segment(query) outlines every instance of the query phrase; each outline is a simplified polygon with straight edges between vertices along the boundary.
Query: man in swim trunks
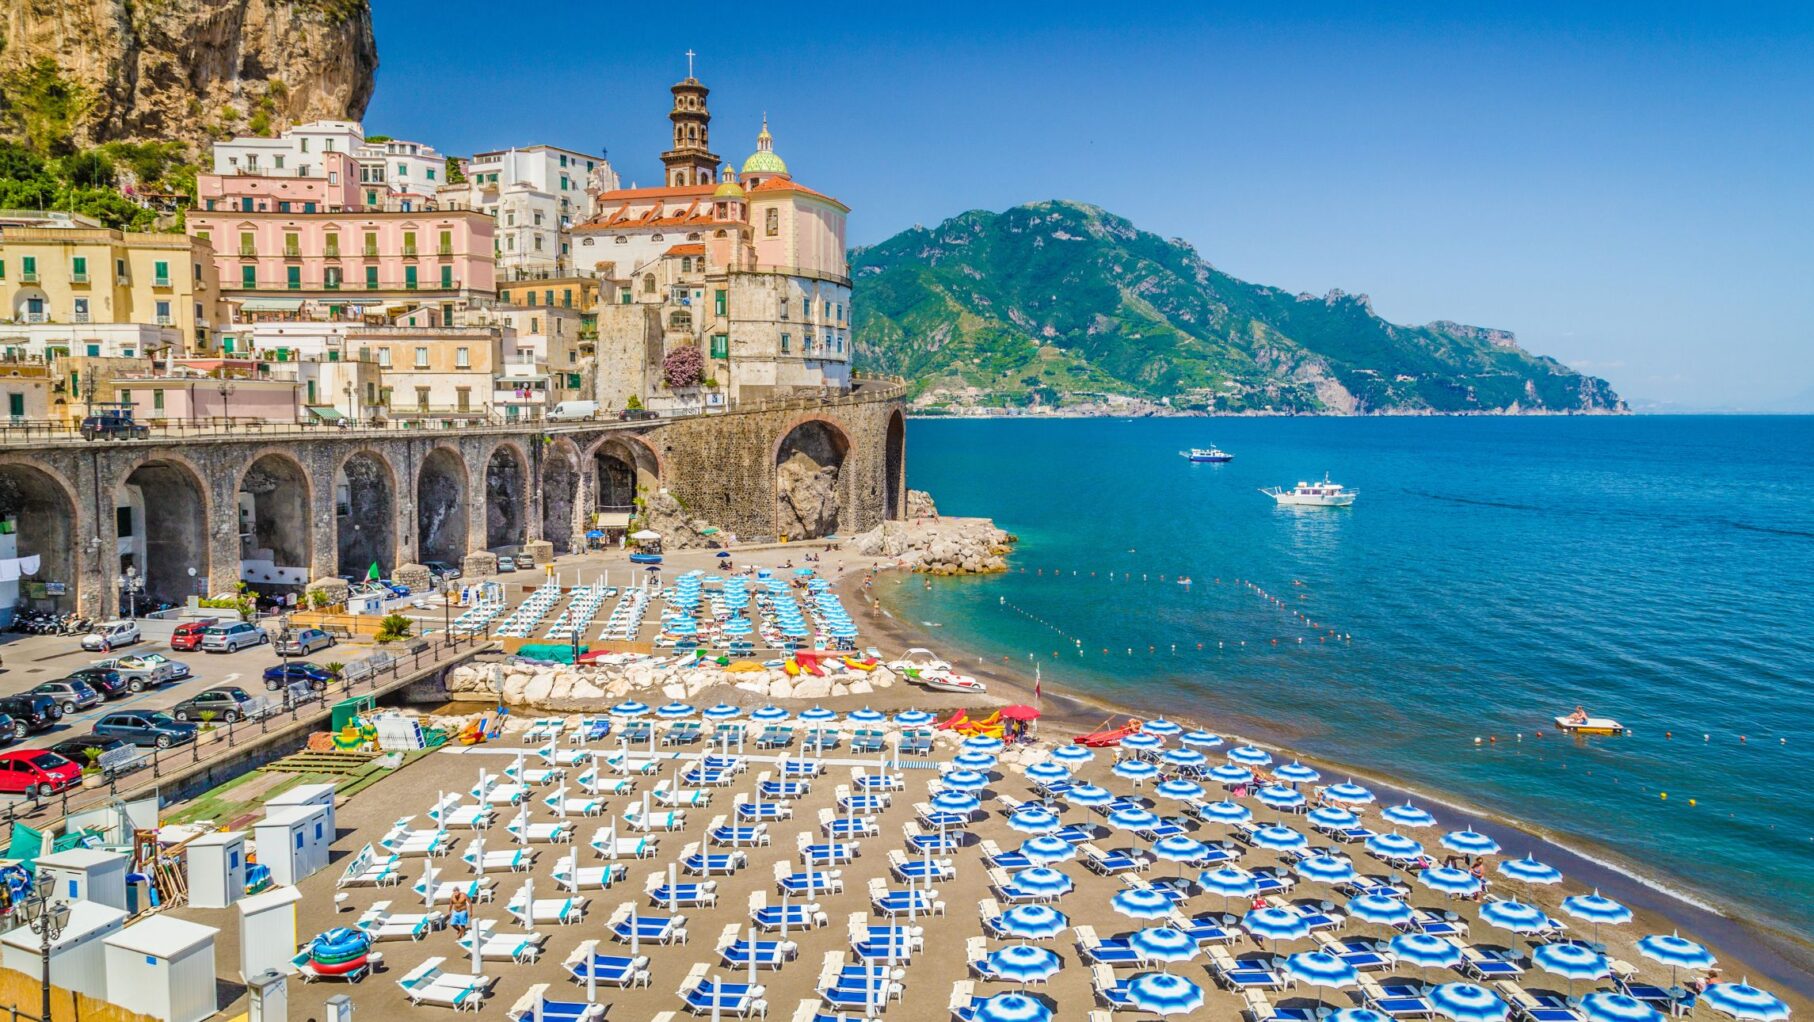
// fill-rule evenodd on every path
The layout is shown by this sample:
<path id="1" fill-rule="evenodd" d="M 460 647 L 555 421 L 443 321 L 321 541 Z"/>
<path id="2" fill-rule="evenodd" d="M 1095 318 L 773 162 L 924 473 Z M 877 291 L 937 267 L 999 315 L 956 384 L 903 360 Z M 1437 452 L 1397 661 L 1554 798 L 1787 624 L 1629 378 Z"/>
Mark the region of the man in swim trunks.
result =
<path id="1" fill-rule="evenodd" d="M 465 937 L 470 925 L 469 902 L 464 890 L 456 889 L 451 899 L 449 925 L 456 932 L 456 939 Z"/>
<path id="2" fill-rule="evenodd" d="M 1567 719 L 1570 724 L 1578 725 L 1582 725 L 1586 723 L 1589 718 L 1582 705 L 1578 705 Z"/>

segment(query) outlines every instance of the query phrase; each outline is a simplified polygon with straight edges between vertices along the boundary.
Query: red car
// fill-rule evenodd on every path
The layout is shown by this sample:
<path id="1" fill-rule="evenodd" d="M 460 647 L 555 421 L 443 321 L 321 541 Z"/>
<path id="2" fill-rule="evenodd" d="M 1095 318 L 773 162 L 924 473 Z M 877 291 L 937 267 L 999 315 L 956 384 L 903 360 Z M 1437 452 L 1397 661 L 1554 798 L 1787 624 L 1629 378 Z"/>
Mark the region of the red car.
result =
<path id="1" fill-rule="evenodd" d="M 22 749 L 0 752 L 0 792 L 48 796 L 79 784 L 82 776 L 81 768 L 67 758 L 50 751 L 39 749 Z"/>
<path id="2" fill-rule="evenodd" d="M 182 623 L 174 630 L 169 646 L 172 650 L 193 652 L 200 649 L 200 644 L 203 633 L 208 627 L 216 623 L 216 619 L 199 619 Z"/>

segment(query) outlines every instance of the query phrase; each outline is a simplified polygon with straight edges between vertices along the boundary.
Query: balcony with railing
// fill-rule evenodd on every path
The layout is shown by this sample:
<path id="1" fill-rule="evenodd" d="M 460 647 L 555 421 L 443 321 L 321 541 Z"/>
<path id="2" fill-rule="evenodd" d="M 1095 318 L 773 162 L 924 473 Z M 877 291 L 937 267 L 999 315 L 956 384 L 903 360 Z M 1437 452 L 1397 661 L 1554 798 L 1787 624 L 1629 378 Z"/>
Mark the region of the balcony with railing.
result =
<path id="1" fill-rule="evenodd" d="M 90 277 L 87 271 L 82 270 L 78 271 L 72 271 L 71 278 L 72 284 L 84 285 L 90 283 Z"/>

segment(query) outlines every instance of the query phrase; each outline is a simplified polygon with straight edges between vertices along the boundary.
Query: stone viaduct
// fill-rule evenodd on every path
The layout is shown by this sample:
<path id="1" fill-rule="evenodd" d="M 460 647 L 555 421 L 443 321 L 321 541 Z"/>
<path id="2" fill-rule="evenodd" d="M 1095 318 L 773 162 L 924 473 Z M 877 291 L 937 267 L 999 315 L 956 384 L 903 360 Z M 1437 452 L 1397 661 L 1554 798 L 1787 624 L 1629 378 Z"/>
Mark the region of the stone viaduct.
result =
<path id="1" fill-rule="evenodd" d="M 17 557 L 40 557 L 39 569 L 21 582 L 21 602 L 99 617 L 117 615 L 127 603 L 119 581 L 129 567 L 143 580 L 143 601 L 181 603 L 188 595 L 228 592 L 242 579 L 270 589 L 338 588 L 341 575 L 363 576 L 374 562 L 389 577 L 421 581 L 428 561 L 457 565 L 470 577 L 495 573 L 497 553 L 528 553 L 540 560 L 581 549 L 599 511 L 620 514 L 665 492 L 693 519 L 704 519 L 742 540 L 851 534 L 904 515 L 906 492 L 902 389 L 895 384 L 865 383 L 846 396 L 768 402 L 708 416 L 643 422 L 538 423 L 424 430 L 279 427 L 135 441 L 0 441 L 0 531 L 10 530 Z"/>

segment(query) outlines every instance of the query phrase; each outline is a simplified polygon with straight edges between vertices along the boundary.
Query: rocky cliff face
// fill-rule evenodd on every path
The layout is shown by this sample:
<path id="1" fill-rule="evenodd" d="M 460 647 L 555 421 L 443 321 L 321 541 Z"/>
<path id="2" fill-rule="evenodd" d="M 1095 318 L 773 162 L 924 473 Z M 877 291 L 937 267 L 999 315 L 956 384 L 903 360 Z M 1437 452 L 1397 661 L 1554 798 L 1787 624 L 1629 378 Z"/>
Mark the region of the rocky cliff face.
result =
<path id="1" fill-rule="evenodd" d="M 320 118 L 359 119 L 373 92 L 377 55 L 368 0 L 12 0 L 4 14 L 4 48 L 0 50 L 0 112 L 7 131 L 51 150 L 115 140 L 181 140 L 195 145 L 234 132 L 273 133 L 294 122 Z"/>

